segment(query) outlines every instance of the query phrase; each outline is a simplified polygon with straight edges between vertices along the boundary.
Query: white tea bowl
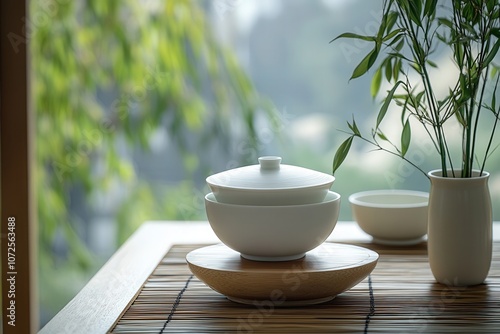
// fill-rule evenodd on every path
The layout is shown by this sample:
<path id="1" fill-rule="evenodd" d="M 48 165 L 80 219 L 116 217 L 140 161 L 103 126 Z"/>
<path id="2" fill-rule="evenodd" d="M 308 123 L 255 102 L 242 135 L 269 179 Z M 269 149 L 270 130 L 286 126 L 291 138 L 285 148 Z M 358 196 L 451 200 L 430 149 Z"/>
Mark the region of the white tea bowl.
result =
<path id="1" fill-rule="evenodd" d="M 245 205 L 222 203 L 217 201 L 213 193 L 209 193 L 205 198 L 206 211 L 209 222 L 215 233 L 225 245 L 241 254 L 245 259 L 260 261 L 286 261 L 298 259 L 304 256 L 306 252 L 315 248 L 325 241 L 333 230 L 337 222 L 340 205 L 340 195 L 330 190 L 322 202 L 310 204 L 274 206 Z"/>
<path id="2" fill-rule="evenodd" d="M 355 220 L 362 230 L 373 237 L 373 242 L 381 244 L 392 245 L 410 245 L 420 243 L 427 232 L 428 199 L 429 195 L 425 192 L 406 190 L 373 190 L 352 194 L 349 198 L 353 215 Z"/>

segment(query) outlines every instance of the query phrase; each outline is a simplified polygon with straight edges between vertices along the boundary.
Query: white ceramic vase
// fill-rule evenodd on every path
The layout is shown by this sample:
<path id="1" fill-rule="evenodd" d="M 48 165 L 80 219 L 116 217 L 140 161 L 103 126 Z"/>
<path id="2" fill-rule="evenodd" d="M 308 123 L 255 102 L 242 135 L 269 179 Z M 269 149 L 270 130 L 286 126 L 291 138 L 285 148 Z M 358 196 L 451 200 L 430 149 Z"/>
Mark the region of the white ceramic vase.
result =
<path id="1" fill-rule="evenodd" d="M 473 171 L 473 178 L 460 178 L 460 171 L 455 171 L 456 177 L 452 177 L 451 171 L 448 171 L 448 177 L 442 177 L 442 170 L 435 170 L 428 173 L 431 181 L 431 187 L 429 199 L 428 226 L 428 250 L 430 267 L 435 278 L 439 283 L 455 286 L 469 286 L 483 283 L 489 273 L 492 255 L 492 217 L 491 200 L 488 185 L 489 173 L 484 172 L 479 176 L 480 171 Z"/>

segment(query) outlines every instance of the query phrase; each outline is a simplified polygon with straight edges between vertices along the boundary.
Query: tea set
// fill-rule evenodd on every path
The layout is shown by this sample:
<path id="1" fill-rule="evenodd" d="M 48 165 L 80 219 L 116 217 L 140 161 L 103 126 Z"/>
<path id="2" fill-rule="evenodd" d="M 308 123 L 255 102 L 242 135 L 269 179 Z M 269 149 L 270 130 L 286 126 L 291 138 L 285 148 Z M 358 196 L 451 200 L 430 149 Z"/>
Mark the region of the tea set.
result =
<path id="1" fill-rule="evenodd" d="M 301 167 L 283 164 L 280 156 L 265 156 L 258 159 L 258 164 L 240 167 L 211 175 L 205 180 L 212 191 L 205 196 L 205 206 L 209 224 L 222 244 L 201 247 L 191 252 L 185 257 L 189 267 L 197 278 L 213 289 L 233 301 L 246 304 L 272 302 L 274 306 L 291 306 L 323 303 L 352 288 L 368 276 L 376 266 L 379 256 L 375 251 L 359 246 L 340 243 L 325 242 L 335 228 L 339 216 L 341 196 L 330 189 L 336 178 L 332 175 Z M 406 245 L 421 242 L 425 233 L 420 220 L 409 233 L 404 233 L 405 229 L 392 227 L 396 223 L 404 224 L 407 206 L 417 213 L 426 210 L 427 193 L 388 190 L 382 193 L 375 192 L 354 194 L 349 198 L 354 216 L 363 230 L 372 235 L 375 243 Z M 374 222 L 382 228 L 373 227 L 369 218 L 372 210 L 381 211 L 371 216 L 380 218 Z M 384 212 L 390 212 L 396 206 L 398 210 L 384 219 Z M 393 234 L 387 236 L 384 229 Z M 403 230 L 401 234 L 393 232 Z"/>

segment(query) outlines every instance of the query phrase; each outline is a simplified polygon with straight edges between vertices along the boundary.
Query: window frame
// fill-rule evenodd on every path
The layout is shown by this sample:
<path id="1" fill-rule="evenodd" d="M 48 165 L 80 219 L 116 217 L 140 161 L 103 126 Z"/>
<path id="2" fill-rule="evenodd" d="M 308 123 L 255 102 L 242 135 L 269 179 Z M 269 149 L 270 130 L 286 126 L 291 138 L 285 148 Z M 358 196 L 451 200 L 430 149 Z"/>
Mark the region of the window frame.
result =
<path id="1" fill-rule="evenodd" d="M 2 293 L 2 324 L 4 333 L 34 333 L 38 331 L 38 305 L 36 290 L 37 277 L 36 262 L 37 237 L 34 210 L 33 172 L 34 166 L 33 143 L 33 113 L 30 108 L 29 93 L 29 52 L 30 24 L 27 1 L 1 1 L 0 6 L 0 168 L 1 207 Z"/>

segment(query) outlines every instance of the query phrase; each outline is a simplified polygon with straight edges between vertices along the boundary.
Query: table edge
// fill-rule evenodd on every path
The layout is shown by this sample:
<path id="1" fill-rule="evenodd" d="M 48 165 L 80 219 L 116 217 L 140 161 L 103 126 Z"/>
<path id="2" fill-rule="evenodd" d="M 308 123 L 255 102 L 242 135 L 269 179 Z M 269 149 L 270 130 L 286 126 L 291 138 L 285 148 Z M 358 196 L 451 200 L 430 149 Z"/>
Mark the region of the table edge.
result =
<path id="1" fill-rule="evenodd" d="M 113 255 L 74 298 L 38 332 L 44 334 L 70 333 L 104 333 L 109 331 L 156 267 L 166 253 L 171 247 L 174 241 L 168 238 L 169 224 L 152 222 L 143 224 Z"/>

